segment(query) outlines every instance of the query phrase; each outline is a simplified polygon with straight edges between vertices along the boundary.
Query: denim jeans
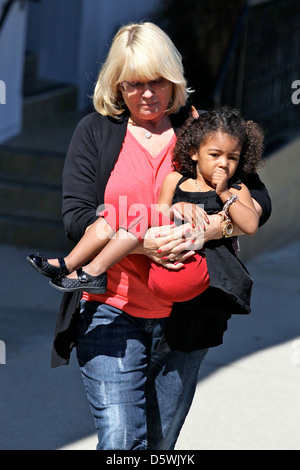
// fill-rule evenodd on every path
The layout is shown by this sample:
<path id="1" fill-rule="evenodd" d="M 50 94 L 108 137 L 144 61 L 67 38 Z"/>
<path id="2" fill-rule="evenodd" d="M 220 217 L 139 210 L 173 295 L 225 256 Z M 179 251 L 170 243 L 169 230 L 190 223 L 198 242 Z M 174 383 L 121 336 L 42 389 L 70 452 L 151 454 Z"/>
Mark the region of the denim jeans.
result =
<path id="1" fill-rule="evenodd" d="M 98 434 L 97 450 L 144 450 L 149 449 L 162 450 L 173 449 L 194 396 L 200 365 L 208 350 L 199 350 L 191 353 L 163 350 L 155 351 L 162 337 L 166 319 L 147 319 L 133 317 L 116 308 L 95 302 L 82 301 L 80 317 L 78 324 L 77 357 Z"/>

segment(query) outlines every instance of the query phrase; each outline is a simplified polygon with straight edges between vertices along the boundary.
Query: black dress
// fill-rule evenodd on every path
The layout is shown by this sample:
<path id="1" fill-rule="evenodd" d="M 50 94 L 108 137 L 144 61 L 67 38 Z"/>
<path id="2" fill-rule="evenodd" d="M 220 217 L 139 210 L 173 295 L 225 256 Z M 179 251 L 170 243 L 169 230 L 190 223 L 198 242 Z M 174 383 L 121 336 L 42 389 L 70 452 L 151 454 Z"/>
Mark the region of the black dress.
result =
<path id="1" fill-rule="evenodd" d="M 200 295 L 184 303 L 175 303 L 165 331 L 165 336 L 169 346 L 172 350 L 177 349 L 184 351 L 191 351 L 196 349 L 214 346 L 222 343 L 223 334 L 227 327 L 227 320 L 234 314 L 247 314 L 251 312 L 250 303 L 251 293 L 253 282 L 246 268 L 238 258 L 234 246 L 235 239 L 229 238 L 223 238 L 219 240 L 208 241 L 204 246 L 204 250 L 210 279 L 210 287 Z M 209 215 L 222 210 L 223 203 L 214 191 L 202 192 L 190 192 L 184 191 L 178 186 L 189 177 L 182 177 L 177 185 L 173 199 L 173 203 L 184 201 L 201 205 Z M 214 331 L 213 337 L 209 337 L 210 325 L 219 325 L 219 332 Z M 240 189 L 237 181 L 230 186 Z"/>

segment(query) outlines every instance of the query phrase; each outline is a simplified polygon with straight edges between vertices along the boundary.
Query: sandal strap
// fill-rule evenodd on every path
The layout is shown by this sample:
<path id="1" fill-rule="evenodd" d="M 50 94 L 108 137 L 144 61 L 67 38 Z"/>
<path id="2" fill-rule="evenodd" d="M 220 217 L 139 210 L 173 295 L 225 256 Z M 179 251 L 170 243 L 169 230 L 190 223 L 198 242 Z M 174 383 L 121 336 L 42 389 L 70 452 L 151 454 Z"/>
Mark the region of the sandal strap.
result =
<path id="1" fill-rule="evenodd" d="M 78 276 L 78 280 L 82 283 L 86 283 L 89 282 L 90 278 L 90 277 L 86 272 L 81 269 L 83 268 L 80 268 L 76 270 L 77 276 Z"/>
<path id="2" fill-rule="evenodd" d="M 58 263 L 59 261 L 61 275 L 65 275 L 70 274 L 65 262 L 64 258 L 58 258 Z"/>

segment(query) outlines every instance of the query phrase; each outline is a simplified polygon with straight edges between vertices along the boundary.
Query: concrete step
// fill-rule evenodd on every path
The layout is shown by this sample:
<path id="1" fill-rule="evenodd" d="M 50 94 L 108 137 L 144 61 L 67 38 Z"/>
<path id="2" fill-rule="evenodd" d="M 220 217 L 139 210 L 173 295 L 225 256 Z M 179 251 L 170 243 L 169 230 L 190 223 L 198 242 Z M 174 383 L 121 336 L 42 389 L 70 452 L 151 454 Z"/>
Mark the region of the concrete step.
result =
<path id="1" fill-rule="evenodd" d="M 32 89 L 33 84 L 36 82 L 36 79 L 38 75 L 38 58 L 36 53 L 29 51 L 27 51 L 25 57 L 24 67 L 23 78 L 23 95 L 26 96 L 30 94 Z"/>
<path id="2" fill-rule="evenodd" d="M 27 51 L 25 58 L 23 78 L 23 129 L 29 128 L 33 125 L 40 124 L 68 112 L 76 110 L 77 104 L 77 90 L 76 86 L 42 78 L 39 75 L 39 58 L 37 54 L 33 52 Z"/>
<path id="3" fill-rule="evenodd" d="M 37 123 L 41 124 L 51 120 L 54 118 L 73 111 L 76 110 L 77 102 L 77 87 L 72 85 L 56 84 L 52 89 L 47 89 L 44 91 L 25 97 L 23 101 L 23 130 L 29 128 Z"/>
<path id="4" fill-rule="evenodd" d="M 66 239 L 62 221 L 61 210 L 61 176 L 64 159 L 64 155 L 60 153 L 45 153 L 37 151 L 26 151 L 10 148 L 2 148 L 0 152 L 0 243 L 16 244 L 22 246 L 26 245 L 35 246 L 40 249 L 44 248 L 63 249 L 70 246 Z"/>
<path id="5" fill-rule="evenodd" d="M 5 214 L 12 214 L 16 217 L 23 215 L 33 215 L 43 219 L 58 220 L 61 216 L 61 188 L 53 185 L 43 185 L 21 182 L 11 182 L 0 179 L 0 199 L 1 203 L 0 208 L 0 213 Z"/>
<path id="6" fill-rule="evenodd" d="M 22 149 L 2 145 L 0 148 L 0 176 L 1 180 L 18 182 L 39 183 L 60 186 L 65 154 L 58 152 Z"/>
<path id="7" fill-rule="evenodd" d="M 71 244 L 67 241 L 63 225 L 61 211 L 61 184 L 63 165 L 69 142 L 77 124 L 86 112 L 75 110 L 33 125 L 26 129 L 19 135 L 9 140 L 0 146 L 0 243 L 13 244 L 20 246 L 32 246 L 45 252 L 49 249 L 69 251 Z"/>
<path id="8" fill-rule="evenodd" d="M 0 212 L 0 243 L 5 244 L 19 246 L 27 246 L 34 247 L 38 251 L 56 250 L 69 252 L 72 246 L 70 242 L 66 238 L 62 222 L 61 220 L 47 220 L 35 217 L 23 216 L 18 217 L 2 214 Z"/>

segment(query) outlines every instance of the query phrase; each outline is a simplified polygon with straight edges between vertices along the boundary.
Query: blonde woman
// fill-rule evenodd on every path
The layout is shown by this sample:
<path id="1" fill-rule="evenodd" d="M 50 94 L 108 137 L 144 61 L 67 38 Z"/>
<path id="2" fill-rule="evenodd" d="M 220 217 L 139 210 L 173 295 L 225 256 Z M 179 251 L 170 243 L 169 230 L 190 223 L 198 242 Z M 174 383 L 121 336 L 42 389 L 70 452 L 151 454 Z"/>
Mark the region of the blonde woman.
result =
<path id="1" fill-rule="evenodd" d="M 142 275 L 148 267 L 147 256 L 170 269 L 177 270 L 176 262 L 184 263 L 193 252 L 209 239 L 222 237 L 219 215 L 211 215 L 207 224 L 205 214 L 200 211 L 198 217 L 206 232 L 199 231 L 191 249 L 191 243 L 168 226 L 166 236 L 163 227 L 151 229 L 138 249 L 108 270 L 107 293 L 97 294 L 89 292 L 65 294 L 58 317 L 54 344 L 52 366 L 68 363 L 71 350 L 75 344 L 80 368 L 97 429 L 99 450 L 173 449 L 193 399 L 200 365 L 210 347 L 221 343 L 229 316 L 201 310 L 201 303 L 197 307 L 203 321 L 197 346 L 186 352 L 182 350 L 178 333 L 172 351 L 164 341 L 164 332 L 173 307 L 169 300 L 156 297 L 142 280 Z M 97 208 L 102 209 L 104 203 L 119 207 L 140 204 L 149 206 L 156 203 L 163 180 L 172 168 L 172 150 L 176 141 L 176 134 L 193 110 L 186 103 L 189 91 L 184 77 L 180 54 L 166 34 L 152 22 L 122 26 L 113 40 L 107 59 L 101 69 L 95 88 L 93 100 L 95 111 L 84 118 L 76 128 L 66 158 L 63 175 L 63 218 L 68 237 L 77 243 L 89 227 L 97 218 Z M 254 203 L 263 224 L 270 215 L 270 202 L 267 190 L 256 175 L 244 181 L 255 198 Z M 175 305 L 185 313 L 185 328 L 181 335 L 189 337 L 188 315 L 191 308 L 187 302 Z M 54 266 L 58 275 L 61 268 Z M 159 231 L 160 237 L 155 236 L 155 230 Z"/>

